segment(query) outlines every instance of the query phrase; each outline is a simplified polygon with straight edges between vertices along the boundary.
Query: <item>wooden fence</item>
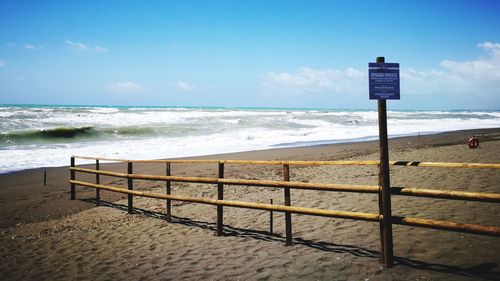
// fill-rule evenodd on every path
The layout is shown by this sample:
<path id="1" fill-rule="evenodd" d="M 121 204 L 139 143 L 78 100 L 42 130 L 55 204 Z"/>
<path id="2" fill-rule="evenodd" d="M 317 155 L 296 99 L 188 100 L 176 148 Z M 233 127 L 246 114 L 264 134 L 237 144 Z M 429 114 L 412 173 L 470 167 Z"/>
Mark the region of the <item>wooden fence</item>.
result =
<path id="1" fill-rule="evenodd" d="M 329 217 L 378 222 L 380 226 L 382 261 L 387 267 L 392 266 L 392 245 L 385 245 L 382 235 L 387 235 L 384 231 L 383 200 L 380 182 L 380 161 L 260 161 L 238 160 L 131 160 L 74 156 L 71 159 L 70 175 L 71 199 L 75 199 L 75 185 L 91 187 L 96 188 L 96 203 L 100 203 L 100 189 L 122 193 L 128 195 L 128 212 L 133 213 L 133 196 L 141 196 L 166 200 L 166 220 L 171 223 L 171 200 L 213 205 L 217 206 L 216 235 L 223 235 L 223 206 L 283 212 L 285 212 L 285 240 L 287 246 L 292 245 L 292 213 L 306 215 Z M 290 189 L 313 190 L 378 194 L 379 213 L 372 213 L 352 212 L 291 206 L 291 200 Z M 321 166 L 324 165 L 344 165 L 375 166 L 379 168 L 379 186 L 362 185 L 332 184 L 290 181 L 290 166 Z M 391 216 L 388 221 L 392 224 L 412 226 L 500 237 L 500 227 L 418 218 L 397 216 Z M 265 187 L 284 188 L 284 205 L 224 200 L 224 185 L 254 186 Z M 424 197 L 457 200 L 500 203 L 500 194 L 443 190 L 409 187 L 390 187 L 390 194 L 394 195 Z M 283 167 L 283 181 L 267 180 L 230 179 L 224 177 L 224 166 L 229 165 L 279 165 Z M 217 199 L 183 196 L 171 194 L 171 182 L 185 182 L 213 184 L 217 185 Z M 218 177 L 180 177 L 171 175 L 171 165 L 175 163 L 218 164 Z M 500 164 L 458 163 L 392 161 L 389 165 L 400 166 L 485 169 L 500 169 Z M 159 181 L 166 181 L 166 190 L 165 194 L 138 191 L 133 189 L 133 179 Z M 133 172 L 133 163 L 165 163 L 165 175 L 157 175 L 137 174 Z M 100 161 L 127 162 L 127 173 L 100 170 Z M 100 175 L 127 179 L 127 189 L 100 184 Z M 95 160 L 95 169 L 75 167 L 75 158 L 91 160 Z M 76 172 L 95 174 L 95 183 L 78 181 L 75 176 Z"/>

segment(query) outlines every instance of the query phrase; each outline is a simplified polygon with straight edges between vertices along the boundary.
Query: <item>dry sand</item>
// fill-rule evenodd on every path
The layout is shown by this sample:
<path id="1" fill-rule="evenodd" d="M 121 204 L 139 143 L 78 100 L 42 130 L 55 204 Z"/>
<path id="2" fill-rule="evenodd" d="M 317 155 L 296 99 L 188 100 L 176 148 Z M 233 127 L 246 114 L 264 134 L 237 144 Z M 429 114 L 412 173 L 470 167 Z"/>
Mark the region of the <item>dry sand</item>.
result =
<path id="1" fill-rule="evenodd" d="M 95 208 L 94 189 L 77 187 L 77 201 L 69 200 L 67 167 L 32 170 L 0 175 L 0 280 L 7 280 L 266 280 L 464 280 L 485 279 L 500 280 L 500 238 L 394 225 L 394 245 L 396 260 L 394 268 L 381 270 L 378 262 L 380 254 L 378 223 L 293 215 L 293 247 L 284 247 L 284 214 L 274 213 L 274 235 L 269 234 L 269 212 L 224 207 L 225 236 L 214 236 L 217 207 L 173 201 L 173 223 L 166 223 L 164 215 L 165 201 L 135 197 L 136 214 L 128 216 L 124 196 L 105 191 L 100 192 L 105 202 Z M 500 130 L 487 130 L 454 132 L 428 136 L 391 139 L 390 160 L 500 163 Z M 500 193 L 500 171 L 411 167 L 391 167 L 391 182 L 393 186 L 407 186 Z M 500 226 L 500 205 L 496 204 L 393 196 L 393 214 L 407 216 Z M 200 157 L 205 159 L 358 160 L 378 160 L 377 142 L 357 143 L 259 151 Z M 328 209 L 377 213 L 377 195 L 292 190 L 292 205 Z M 376 167 L 292 167 L 291 179 L 295 181 L 377 185 Z M 224 199 L 268 203 L 271 198 L 277 204 L 283 204 L 283 189 L 227 186 Z M 280 167 L 232 166 L 226 166 L 226 178 L 267 179 L 282 179 Z M 173 183 L 173 194 L 216 198 L 216 186 L 201 184 Z M 216 176 L 216 165 L 179 165 L 172 165 L 173 175 Z M 164 192 L 164 182 L 135 181 L 136 190 Z M 164 165 L 135 165 L 134 172 L 164 174 Z M 480 135 L 480 149 L 471 150 L 463 143 L 472 134 Z M 125 187 L 125 179 L 102 178 L 101 183 Z M 125 164 L 104 164 L 101 169 L 126 171 Z M 43 170 L 48 171 L 48 186 L 42 186 Z M 94 177 L 78 175 L 78 179 L 92 181 Z"/>

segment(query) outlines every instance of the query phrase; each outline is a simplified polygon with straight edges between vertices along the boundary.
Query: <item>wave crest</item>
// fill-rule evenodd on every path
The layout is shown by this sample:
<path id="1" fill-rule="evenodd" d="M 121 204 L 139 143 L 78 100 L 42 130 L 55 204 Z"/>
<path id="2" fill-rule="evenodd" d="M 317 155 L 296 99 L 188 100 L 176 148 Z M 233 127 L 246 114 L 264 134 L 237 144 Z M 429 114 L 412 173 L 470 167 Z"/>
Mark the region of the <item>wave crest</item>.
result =
<path id="1" fill-rule="evenodd" d="M 2 133 L 0 136 L 0 142 L 4 144 L 25 144 L 43 142 L 70 142 L 84 140 L 98 140 L 107 139 L 115 137 L 121 137 L 147 135 L 153 134 L 154 132 L 153 128 L 131 127 L 109 128 L 98 128 L 91 126 L 86 126 L 82 127 L 60 127 L 48 129 L 18 131 Z"/>
<path id="2" fill-rule="evenodd" d="M 98 133 L 93 126 L 88 126 L 86 127 L 60 127 L 51 129 L 19 131 L 15 132 L 2 133 L 1 138 L 3 143 L 22 142 L 26 142 L 39 140 L 64 139 L 70 139 L 80 137 L 97 135 Z"/>

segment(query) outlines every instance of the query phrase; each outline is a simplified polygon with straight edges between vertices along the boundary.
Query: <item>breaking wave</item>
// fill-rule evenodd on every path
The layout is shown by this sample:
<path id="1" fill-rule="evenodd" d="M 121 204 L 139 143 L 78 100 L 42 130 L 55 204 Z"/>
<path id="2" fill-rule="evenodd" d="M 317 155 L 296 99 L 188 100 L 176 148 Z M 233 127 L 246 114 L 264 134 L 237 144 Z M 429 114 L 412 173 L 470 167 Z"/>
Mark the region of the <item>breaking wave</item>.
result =
<path id="1" fill-rule="evenodd" d="M 91 126 L 87 126 L 85 127 L 60 127 L 48 129 L 18 131 L 10 132 L 2 132 L 0 135 L 0 143 L 12 145 L 13 144 L 34 144 L 40 142 L 67 142 L 86 141 L 111 139 L 115 137 L 121 137 L 125 138 L 131 136 L 147 136 L 155 133 L 155 131 L 151 128 L 129 127 L 107 128 L 98 128 Z"/>
<path id="2" fill-rule="evenodd" d="M 73 154 L 99 156 L 112 158 L 147 159 L 193 156 L 290 146 L 299 146 L 376 139 L 378 135 L 377 112 L 372 110 L 287 109 L 269 108 L 152 107 L 40 106 L 7 106 L 1 105 L 0 111 L 0 173 L 5 172 L 45 166 L 60 166 L 68 164 L 69 156 Z M 500 128 L 500 111 L 388 111 L 388 132 L 390 137 L 434 133 L 448 131 L 481 128 Z"/>

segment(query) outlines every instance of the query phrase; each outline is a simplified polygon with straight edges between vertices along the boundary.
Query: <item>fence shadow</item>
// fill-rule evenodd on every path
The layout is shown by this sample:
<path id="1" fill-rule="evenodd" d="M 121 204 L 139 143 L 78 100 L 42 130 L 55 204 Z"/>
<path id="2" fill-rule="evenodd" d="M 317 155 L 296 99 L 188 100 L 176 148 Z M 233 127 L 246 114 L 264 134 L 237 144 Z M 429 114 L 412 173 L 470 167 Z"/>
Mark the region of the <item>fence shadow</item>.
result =
<path id="1" fill-rule="evenodd" d="M 483 263 L 472 267 L 464 268 L 459 267 L 427 262 L 408 258 L 394 256 L 394 267 L 401 266 L 406 266 L 414 269 L 444 273 L 452 274 L 465 277 L 477 278 L 489 280 L 500 280 L 500 271 L 492 271 L 499 266 L 495 263 Z M 360 257 L 376 259 L 380 259 L 381 252 L 377 251 L 371 250 L 356 246 L 304 239 L 299 237 L 292 240 L 294 245 L 300 245 L 328 252 L 341 253 L 345 253 Z M 225 236 L 245 237 L 268 242 L 274 242 L 285 243 L 285 237 L 278 234 L 272 234 L 266 231 L 232 227 L 228 225 L 224 225 L 223 232 Z M 216 231 L 216 224 L 214 223 L 194 220 L 189 218 L 180 217 L 171 215 L 171 223 L 175 223 L 198 228 Z M 167 217 L 164 213 L 133 207 L 133 212 L 144 216 L 167 221 Z M 117 203 L 105 201 L 101 199 L 100 206 L 112 208 L 125 212 L 129 211 L 127 205 L 117 204 Z M 88 203 L 96 204 L 96 198 L 78 199 Z"/>

